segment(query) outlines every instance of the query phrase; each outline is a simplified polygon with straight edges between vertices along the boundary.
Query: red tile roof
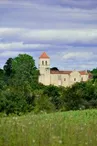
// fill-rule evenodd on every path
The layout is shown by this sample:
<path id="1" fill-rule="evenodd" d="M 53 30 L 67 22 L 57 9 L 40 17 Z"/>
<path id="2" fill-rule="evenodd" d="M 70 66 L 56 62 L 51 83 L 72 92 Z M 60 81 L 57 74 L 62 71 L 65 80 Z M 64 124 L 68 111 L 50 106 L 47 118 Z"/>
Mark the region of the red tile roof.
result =
<path id="1" fill-rule="evenodd" d="M 50 73 L 53 74 L 66 74 L 70 75 L 70 73 L 74 72 L 72 71 L 59 71 L 51 70 Z M 90 74 L 86 71 L 80 71 L 78 72 L 82 75 L 85 75 Z"/>
<path id="2" fill-rule="evenodd" d="M 86 71 L 80 71 L 78 72 L 82 75 L 87 75 L 89 73 Z"/>
<path id="3" fill-rule="evenodd" d="M 73 71 L 59 71 L 51 70 L 50 73 L 53 74 L 69 74 Z"/>
<path id="4" fill-rule="evenodd" d="M 47 52 L 43 52 L 39 58 L 42 59 L 40 58 L 45 58 L 43 59 L 48 58 L 49 60 L 50 57 L 45 53 Z"/>

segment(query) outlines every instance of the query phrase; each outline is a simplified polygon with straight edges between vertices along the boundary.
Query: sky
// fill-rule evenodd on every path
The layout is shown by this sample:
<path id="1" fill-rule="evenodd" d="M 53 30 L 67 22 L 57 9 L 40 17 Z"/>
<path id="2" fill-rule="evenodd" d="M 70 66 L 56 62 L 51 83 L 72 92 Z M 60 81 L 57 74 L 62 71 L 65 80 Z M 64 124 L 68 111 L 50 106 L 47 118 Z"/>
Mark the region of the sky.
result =
<path id="1" fill-rule="evenodd" d="M 51 62 L 51 67 L 57 67 L 62 70 L 91 70 L 97 67 L 97 0 L 0 0 L 0 68 L 4 68 L 3 67 L 8 58 L 13 58 L 20 54 L 25 53 L 31 55 L 34 59 L 38 68 L 38 59 L 42 52 L 46 52 L 50 56 Z"/>

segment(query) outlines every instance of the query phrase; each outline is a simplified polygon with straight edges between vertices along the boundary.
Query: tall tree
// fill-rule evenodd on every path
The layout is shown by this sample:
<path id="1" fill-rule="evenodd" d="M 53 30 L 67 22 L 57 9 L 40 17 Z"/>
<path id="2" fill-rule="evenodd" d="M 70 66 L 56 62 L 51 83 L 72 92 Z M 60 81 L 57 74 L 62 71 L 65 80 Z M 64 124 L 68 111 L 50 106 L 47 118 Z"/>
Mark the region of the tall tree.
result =
<path id="1" fill-rule="evenodd" d="M 6 61 L 6 62 L 3 68 L 4 68 L 4 71 L 5 75 L 9 77 L 12 73 L 12 60 L 14 59 L 10 58 Z"/>
<path id="2" fill-rule="evenodd" d="M 4 80 L 4 73 L 3 69 L 0 69 L 0 89 L 3 89 L 4 85 L 5 87 Z"/>
<path id="3" fill-rule="evenodd" d="M 93 76 L 94 81 L 96 78 L 97 80 L 97 68 L 96 68 L 91 71 L 91 72 Z"/>
<path id="4" fill-rule="evenodd" d="M 33 57 L 29 56 L 31 55 L 24 54 L 20 54 L 15 58 L 13 59 L 12 64 L 12 71 L 14 72 L 14 76 L 13 78 L 15 79 L 15 83 L 17 82 L 18 85 L 24 84 L 26 82 L 27 84 L 27 82 L 31 85 L 36 84 L 34 83 L 38 83 L 38 77 L 39 73 L 35 65 L 35 61 L 34 61 Z"/>
<path id="5" fill-rule="evenodd" d="M 4 73 L 3 69 L 0 69 L 0 79 L 2 79 L 4 75 Z"/>

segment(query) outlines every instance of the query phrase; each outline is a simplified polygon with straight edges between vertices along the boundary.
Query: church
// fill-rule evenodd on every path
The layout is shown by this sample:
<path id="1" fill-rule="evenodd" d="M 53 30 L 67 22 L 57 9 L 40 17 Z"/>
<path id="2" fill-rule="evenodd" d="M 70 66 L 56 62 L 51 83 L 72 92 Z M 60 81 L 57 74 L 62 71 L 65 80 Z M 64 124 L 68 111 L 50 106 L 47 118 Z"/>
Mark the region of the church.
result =
<path id="1" fill-rule="evenodd" d="M 72 71 L 68 71 L 54 70 L 50 69 L 50 58 L 44 51 L 39 58 L 39 71 L 40 73 L 39 78 L 39 82 L 45 85 L 50 85 L 61 86 L 68 87 L 73 85 L 74 83 L 83 81 L 84 82 L 88 81 L 91 77 L 91 74 L 86 71 L 78 71 L 74 70 Z"/>

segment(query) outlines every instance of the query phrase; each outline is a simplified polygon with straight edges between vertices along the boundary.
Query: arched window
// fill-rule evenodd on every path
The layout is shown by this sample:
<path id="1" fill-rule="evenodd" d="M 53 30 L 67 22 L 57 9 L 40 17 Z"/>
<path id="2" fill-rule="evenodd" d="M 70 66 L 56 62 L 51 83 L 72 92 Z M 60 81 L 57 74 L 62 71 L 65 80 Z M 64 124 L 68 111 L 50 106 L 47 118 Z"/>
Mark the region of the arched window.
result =
<path id="1" fill-rule="evenodd" d="M 45 61 L 45 65 L 47 65 L 47 61 Z"/>
<path id="2" fill-rule="evenodd" d="M 42 61 L 42 65 L 44 65 L 44 61 Z"/>

